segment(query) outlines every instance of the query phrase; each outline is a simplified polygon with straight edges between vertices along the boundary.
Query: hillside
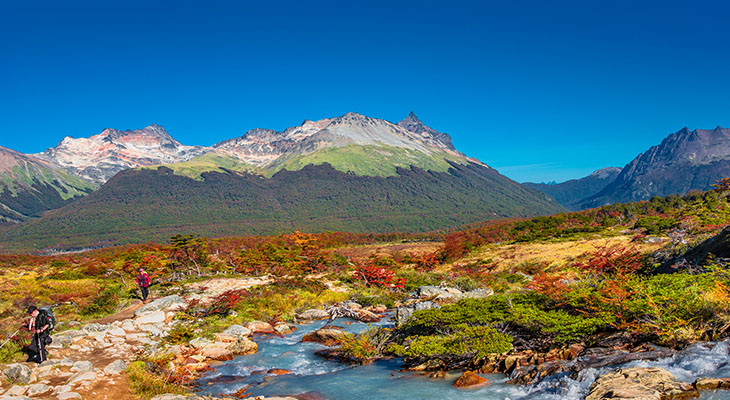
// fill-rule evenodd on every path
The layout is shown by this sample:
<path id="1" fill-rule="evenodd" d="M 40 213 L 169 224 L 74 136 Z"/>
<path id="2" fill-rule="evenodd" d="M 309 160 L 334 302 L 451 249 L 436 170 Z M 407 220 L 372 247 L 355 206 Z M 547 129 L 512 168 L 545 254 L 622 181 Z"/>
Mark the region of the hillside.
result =
<path id="1" fill-rule="evenodd" d="M 692 190 L 707 190 L 719 179 L 730 176 L 730 130 L 718 127 L 713 130 L 696 129 L 691 131 L 686 128 L 668 136 L 658 145 L 652 147 L 626 165 L 617 176 L 615 180 L 599 192 L 580 201 L 580 208 L 588 208 L 612 203 L 645 200 L 655 196 L 664 196 L 674 194 L 685 194 Z"/>
<path id="2" fill-rule="evenodd" d="M 95 189 L 96 185 L 43 161 L 12 150 L 0 147 L 0 224 L 17 223 L 33 217 L 39 217 L 44 211 L 61 207 L 75 198 L 83 196 Z"/>
<path id="3" fill-rule="evenodd" d="M 612 182 L 620 172 L 622 168 L 610 167 L 606 167 L 598 170 L 583 178 L 571 180 L 565 182 L 548 184 L 544 183 L 532 183 L 528 182 L 523 184 L 527 186 L 541 191 L 552 197 L 565 207 L 572 210 L 577 210 L 581 209 L 581 202 L 587 197 L 594 195 L 599 192 Z"/>
<path id="4" fill-rule="evenodd" d="M 130 170 L 119 173 L 98 190 L 88 196 L 60 209 L 50 212 L 42 218 L 12 227 L 5 232 L 0 243 L 4 250 L 39 248 L 72 248 L 163 240 L 176 233 L 192 233 L 210 236 L 224 236 L 250 234 L 274 234 L 297 229 L 310 232 L 333 231 L 374 232 L 407 231 L 414 232 L 451 228 L 479 221 L 511 216 L 528 216 L 562 211 L 560 205 L 540 192 L 525 187 L 480 164 L 453 164 L 448 172 L 427 171 L 417 168 L 397 170 L 397 175 L 389 177 L 364 176 L 338 171 L 327 164 L 307 166 L 297 171 L 281 171 L 268 178 L 248 173 L 226 172 L 203 172 L 198 180 L 176 174 L 169 168 Z"/>

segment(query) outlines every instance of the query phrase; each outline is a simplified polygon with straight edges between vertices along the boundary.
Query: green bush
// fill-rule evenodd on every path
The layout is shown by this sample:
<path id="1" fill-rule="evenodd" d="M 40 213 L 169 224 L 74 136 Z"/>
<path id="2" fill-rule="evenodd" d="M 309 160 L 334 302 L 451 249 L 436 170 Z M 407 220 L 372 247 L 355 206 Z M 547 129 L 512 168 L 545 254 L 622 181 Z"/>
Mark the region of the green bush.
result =
<path id="1" fill-rule="evenodd" d="M 453 333 L 449 335 L 437 335 L 415 336 L 407 338 L 405 345 L 391 345 L 388 350 L 395 355 L 416 357 L 431 356 L 451 356 L 483 358 L 491 354 L 509 352 L 512 348 L 512 337 L 506 334 L 501 333 L 489 326 L 471 326 L 464 324 L 452 325 Z"/>

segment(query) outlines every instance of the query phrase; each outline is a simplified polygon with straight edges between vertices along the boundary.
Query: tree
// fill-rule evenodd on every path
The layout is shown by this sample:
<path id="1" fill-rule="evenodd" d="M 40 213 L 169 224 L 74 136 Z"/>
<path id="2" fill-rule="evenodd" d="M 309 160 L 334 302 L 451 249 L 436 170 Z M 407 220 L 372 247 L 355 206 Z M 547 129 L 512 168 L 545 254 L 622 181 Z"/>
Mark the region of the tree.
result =
<path id="1" fill-rule="evenodd" d="M 176 234 L 170 238 L 171 247 L 170 250 L 170 257 L 174 264 L 190 269 L 194 268 L 198 276 L 202 275 L 201 266 L 207 265 L 208 251 L 208 245 L 202 238 L 192 235 L 188 235 Z"/>

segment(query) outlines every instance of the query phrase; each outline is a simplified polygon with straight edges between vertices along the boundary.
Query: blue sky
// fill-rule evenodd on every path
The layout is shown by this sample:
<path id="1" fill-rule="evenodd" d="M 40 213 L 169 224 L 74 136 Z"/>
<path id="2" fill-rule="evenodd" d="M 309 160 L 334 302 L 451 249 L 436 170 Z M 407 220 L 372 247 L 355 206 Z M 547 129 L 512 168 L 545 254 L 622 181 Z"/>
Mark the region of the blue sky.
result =
<path id="1" fill-rule="evenodd" d="M 580 177 L 604 166 L 622 166 L 641 152 L 682 127 L 707 128 L 730 125 L 730 6 L 728 2 L 616 1 L 402 2 L 380 1 L 357 2 L 293 1 L 248 2 L 238 1 L 72 1 L 3 1 L 0 16 L 0 145 L 24 152 L 39 152 L 67 136 L 91 136 L 104 128 L 135 129 L 157 122 L 184 144 L 210 145 L 257 127 L 283 129 L 305 120 L 336 116 L 352 111 L 397 122 L 412 110 L 428 125 L 451 134 L 458 149 L 485 162 L 517 181 L 559 181 Z"/>

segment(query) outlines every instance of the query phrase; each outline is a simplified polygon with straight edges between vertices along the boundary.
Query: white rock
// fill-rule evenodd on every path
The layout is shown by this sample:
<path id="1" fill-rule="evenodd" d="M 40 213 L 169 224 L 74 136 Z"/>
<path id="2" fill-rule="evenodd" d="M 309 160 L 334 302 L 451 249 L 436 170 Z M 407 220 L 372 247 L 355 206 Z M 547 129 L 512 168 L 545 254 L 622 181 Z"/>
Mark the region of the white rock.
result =
<path id="1" fill-rule="evenodd" d="M 70 377 L 68 381 L 67 380 L 67 384 L 71 385 L 88 381 L 94 380 L 97 378 L 97 374 L 95 372 L 91 371 L 86 371 L 88 372 L 80 372 Z"/>
<path id="2" fill-rule="evenodd" d="M 135 321 L 138 326 L 145 324 L 154 324 L 161 323 L 165 321 L 166 316 L 164 311 L 152 311 L 135 318 Z"/>
<path id="3" fill-rule="evenodd" d="M 81 399 L 82 398 L 80 394 L 75 392 L 66 392 L 58 395 L 56 399 L 60 400 Z"/>
<path id="4" fill-rule="evenodd" d="M 13 396 L 21 396 L 25 394 L 26 394 L 27 386 L 24 386 L 14 385 L 3 394 L 6 396 L 8 395 Z"/>
<path id="5" fill-rule="evenodd" d="M 136 327 L 132 319 L 125 319 L 122 323 L 121 328 L 125 330 L 127 332 L 132 332 L 136 330 Z"/>
<path id="6" fill-rule="evenodd" d="M 104 373 L 111 375 L 115 375 L 120 373 L 126 369 L 127 367 L 127 363 L 122 360 L 115 360 L 104 368 Z"/>
<path id="7" fill-rule="evenodd" d="M 72 390 L 72 387 L 69 385 L 65 385 L 61 386 L 57 386 L 54 391 L 54 394 L 58 395 L 59 394 L 68 392 Z"/>
<path id="8" fill-rule="evenodd" d="M 91 362 L 87 361 L 77 361 L 72 365 L 71 370 L 71 371 L 78 372 L 87 372 L 92 370 L 93 366 Z"/>
<path id="9" fill-rule="evenodd" d="M 176 295 L 171 295 L 156 300 L 137 309 L 134 314 L 136 318 L 137 317 L 153 312 L 164 310 L 171 310 L 180 308 L 186 306 L 187 304 L 180 296 Z"/>
<path id="10" fill-rule="evenodd" d="M 29 397 L 30 396 L 44 395 L 50 393 L 54 389 L 50 386 L 43 384 L 34 384 L 29 386 L 26 393 Z"/>
<path id="11" fill-rule="evenodd" d="M 115 326 L 107 331 L 107 333 L 108 335 L 120 337 L 126 335 L 126 331 L 123 329 L 119 327 Z"/>

